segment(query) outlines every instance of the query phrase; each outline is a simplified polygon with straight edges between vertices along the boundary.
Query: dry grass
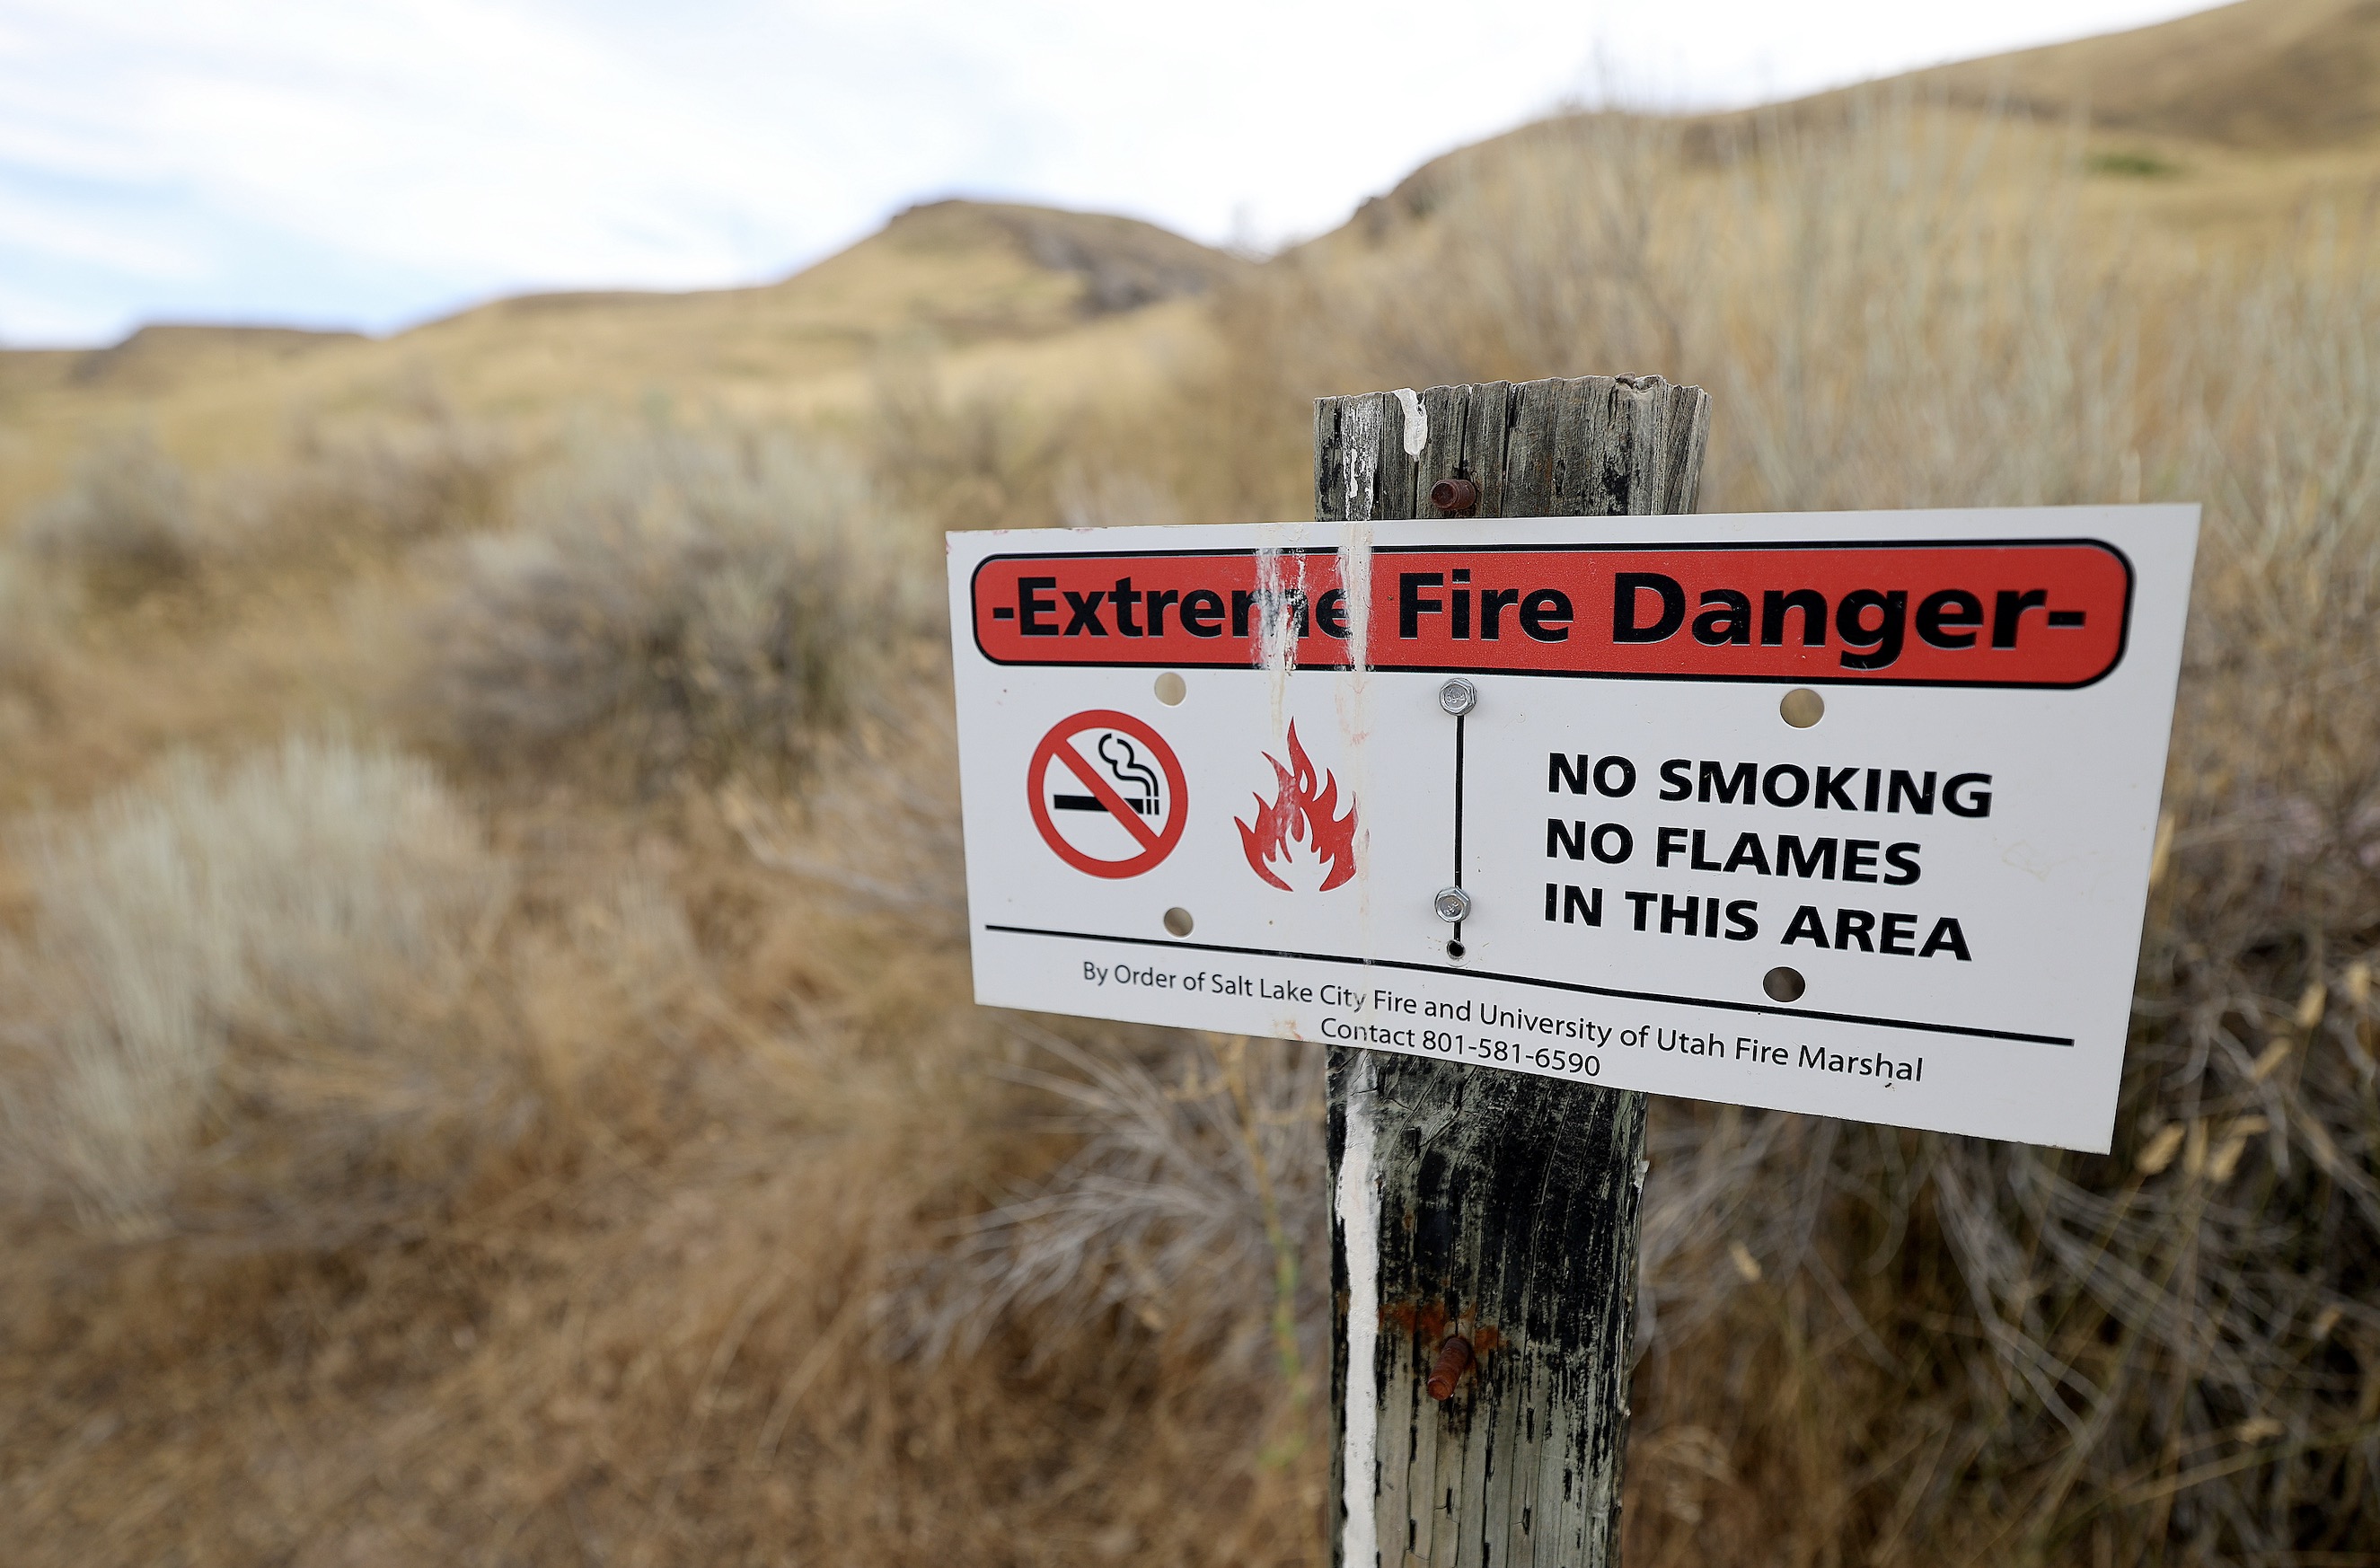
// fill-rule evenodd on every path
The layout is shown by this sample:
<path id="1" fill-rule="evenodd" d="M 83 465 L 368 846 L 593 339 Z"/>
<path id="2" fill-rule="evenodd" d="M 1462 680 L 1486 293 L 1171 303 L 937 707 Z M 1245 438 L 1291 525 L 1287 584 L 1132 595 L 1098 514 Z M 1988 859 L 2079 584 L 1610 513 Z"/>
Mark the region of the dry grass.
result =
<path id="1" fill-rule="evenodd" d="M 19 1562 L 1315 1563 L 1330 1416 L 1315 1383 L 1327 1321 L 1315 1061 L 1293 1046 L 980 1014 L 966 1002 L 946 688 L 924 664 L 938 584 L 910 524 L 1296 514 L 1313 394 L 1485 377 L 1658 369 L 1718 395 L 1708 504 L 1749 508 L 2197 497 L 2211 507 L 2116 1158 L 2100 1159 L 1664 1101 L 1654 1124 L 1627 1550 L 1653 1562 L 2355 1562 L 2380 1553 L 2379 1012 L 2380 875 L 2380 296 L 2364 240 L 2308 231 L 2252 267 L 2216 264 L 2090 217 L 2082 150 L 2062 133 L 1882 102 L 1835 122 L 1746 122 L 1735 142 L 1619 116 L 1570 121 L 1436 172 L 1380 221 L 1234 283 L 1163 404 L 1055 417 L 899 370 L 847 438 L 874 457 L 880 510 L 808 434 L 651 429 L 606 442 L 391 434 L 415 480 L 340 481 L 373 502 L 293 501 L 249 553 L 200 551 L 200 582 L 275 582 L 115 641 L 103 603 L 0 645 L 0 731 L 13 798 L 45 751 L 130 727 L 129 709 L 18 696 L 118 690 L 90 669 L 131 659 L 169 690 L 306 594 L 356 614 L 289 621 L 287 662 L 346 669 L 350 621 L 412 627 L 413 693 L 397 715 L 459 784 L 370 744 L 167 764 L 126 792 L 22 825 L 0 874 L 14 1127 L 0 1293 L 0 1504 Z M 237 536 L 229 497 L 322 494 L 308 472 L 384 473 L 359 445 L 244 480 L 188 475 L 200 539 Z M 364 732 L 390 712 L 367 683 L 325 699 Z M 858 646 L 898 678 L 874 683 L 836 650 Z"/>

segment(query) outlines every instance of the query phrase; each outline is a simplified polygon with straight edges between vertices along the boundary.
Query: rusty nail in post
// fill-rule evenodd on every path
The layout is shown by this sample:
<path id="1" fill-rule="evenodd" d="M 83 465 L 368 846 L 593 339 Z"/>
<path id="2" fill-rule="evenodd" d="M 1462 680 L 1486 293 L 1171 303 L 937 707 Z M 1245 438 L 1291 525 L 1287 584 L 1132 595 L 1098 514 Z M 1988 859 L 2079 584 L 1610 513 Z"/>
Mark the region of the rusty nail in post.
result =
<path id="1" fill-rule="evenodd" d="M 1427 1389 L 1432 1398 L 1441 1402 L 1450 1398 L 1465 1371 L 1471 1367 L 1474 1357 L 1473 1347 L 1467 1339 L 1456 1334 L 1446 1340 L 1440 1348 L 1427 1381 Z"/>
<path id="2" fill-rule="evenodd" d="M 1479 497 L 1478 488 L 1472 480 L 1458 477 L 1439 481 L 1431 489 L 1429 498 L 1433 506 L 1443 512 L 1459 513 L 1471 511 L 1477 505 Z"/>

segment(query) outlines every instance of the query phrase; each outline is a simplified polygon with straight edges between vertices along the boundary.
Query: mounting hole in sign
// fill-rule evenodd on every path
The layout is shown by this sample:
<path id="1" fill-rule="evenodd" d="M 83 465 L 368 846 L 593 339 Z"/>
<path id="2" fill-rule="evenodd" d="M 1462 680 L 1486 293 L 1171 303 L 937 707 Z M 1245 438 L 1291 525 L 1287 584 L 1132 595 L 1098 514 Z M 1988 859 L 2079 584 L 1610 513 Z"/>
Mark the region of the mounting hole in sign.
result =
<path id="1" fill-rule="evenodd" d="M 1458 939 L 1449 941 L 1446 944 L 1446 951 L 1450 958 L 1459 960 L 1463 957 L 1466 951 L 1465 944 Z"/>
<path id="2" fill-rule="evenodd" d="M 1773 1001 L 1779 1003 L 1793 1003 L 1804 994 L 1806 988 L 1803 978 L 1798 970 L 1786 966 L 1778 966 L 1767 971 L 1763 981 L 1764 991 Z"/>
<path id="3" fill-rule="evenodd" d="M 1158 675 L 1154 688 L 1158 701 L 1169 707 L 1181 705 L 1186 696 L 1186 684 L 1183 676 L 1177 673 L 1170 671 Z"/>
<path id="4" fill-rule="evenodd" d="M 1167 909 L 1161 919 L 1165 930 L 1174 937 L 1184 938 L 1191 934 L 1194 928 L 1193 916 L 1184 908 L 1177 906 Z M 1179 681 L 1178 676 L 1172 678 Z"/>
<path id="5" fill-rule="evenodd" d="M 1825 702 L 1820 694 L 1808 688 L 1796 688 L 1783 695 L 1779 707 L 1780 715 L 1790 726 L 1804 729 L 1815 726 L 1825 714 Z"/>

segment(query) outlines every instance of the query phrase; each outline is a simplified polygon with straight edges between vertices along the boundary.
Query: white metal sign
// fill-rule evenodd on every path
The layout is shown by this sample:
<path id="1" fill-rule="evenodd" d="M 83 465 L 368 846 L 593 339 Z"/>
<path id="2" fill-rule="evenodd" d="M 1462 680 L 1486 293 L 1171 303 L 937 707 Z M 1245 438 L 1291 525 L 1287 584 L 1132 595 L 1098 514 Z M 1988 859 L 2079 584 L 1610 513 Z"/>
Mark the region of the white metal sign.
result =
<path id="1" fill-rule="evenodd" d="M 2109 1146 L 2198 526 L 2196 507 L 2139 507 L 1288 525 L 952 534 L 950 574 L 975 984 L 983 1003 L 1391 1050 L 1648 1091 L 2091 1149 Z"/>

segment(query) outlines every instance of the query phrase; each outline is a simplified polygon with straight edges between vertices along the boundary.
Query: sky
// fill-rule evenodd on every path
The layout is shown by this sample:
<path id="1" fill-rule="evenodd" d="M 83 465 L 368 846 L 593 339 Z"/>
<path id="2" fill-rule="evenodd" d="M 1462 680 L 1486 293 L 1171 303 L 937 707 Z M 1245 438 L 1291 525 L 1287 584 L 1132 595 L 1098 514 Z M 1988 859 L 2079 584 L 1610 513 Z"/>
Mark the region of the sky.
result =
<path id="1" fill-rule="evenodd" d="M 1192 7 L 1068 0 L 0 0 L 0 346 L 98 345 L 149 321 L 269 322 L 389 332 L 492 297 L 548 288 L 722 286 L 776 278 L 855 241 L 910 203 L 957 194 L 1128 213 L 1210 242 L 1260 250 L 1326 230 L 1428 157 L 1579 101 L 1696 108 L 1749 104 L 1937 62 L 2155 22 L 2200 7 L 2184 0 L 1483 0 L 1312 5 L 1304 0 L 1208 0 Z"/>

